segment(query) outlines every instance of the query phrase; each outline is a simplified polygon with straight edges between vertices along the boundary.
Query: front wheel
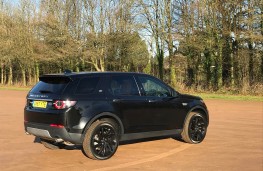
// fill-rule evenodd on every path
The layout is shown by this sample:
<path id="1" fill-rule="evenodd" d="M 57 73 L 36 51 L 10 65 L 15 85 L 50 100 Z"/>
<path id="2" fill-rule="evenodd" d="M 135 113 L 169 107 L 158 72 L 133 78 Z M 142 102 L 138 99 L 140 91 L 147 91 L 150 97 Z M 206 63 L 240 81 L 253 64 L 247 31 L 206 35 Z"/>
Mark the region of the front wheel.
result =
<path id="1" fill-rule="evenodd" d="M 114 120 L 110 119 L 101 119 L 103 120 L 98 120 L 93 123 L 88 129 L 86 132 L 82 146 L 83 146 L 83 151 L 85 155 L 92 159 L 94 159 L 103 160 L 108 159 L 113 156 L 117 149 L 119 141 L 118 138 L 119 137 L 118 132 L 118 126 Z"/>
<path id="2" fill-rule="evenodd" d="M 188 115 L 185 122 L 182 134 L 181 133 L 182 138 L 185 142 L 195 144 L 199 143 L 203 141 L 206 135 L 207 127 L 207 121 L 203 114 L 202 114 L 198 112 L 192 112 L 188 114 Z"/>

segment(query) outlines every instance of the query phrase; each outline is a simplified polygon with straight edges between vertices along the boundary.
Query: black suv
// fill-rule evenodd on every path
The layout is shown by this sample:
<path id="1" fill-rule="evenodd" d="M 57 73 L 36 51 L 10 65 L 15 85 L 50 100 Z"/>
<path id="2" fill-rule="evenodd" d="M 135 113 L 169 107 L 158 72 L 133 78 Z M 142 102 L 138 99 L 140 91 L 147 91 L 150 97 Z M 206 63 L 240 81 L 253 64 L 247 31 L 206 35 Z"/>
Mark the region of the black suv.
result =
<path id="1" fill-rule="evenodd" d="M 162 136 L 169 136 L 180 135 L 185 142 L 192 143 L 200 143 L 205 137 L 209 120 L 208 112 L 203 100 L 199 97 L 181 94 L 158 79 L 149 75 L 138 73 L 108 72 L 94 72 L 76 73 L 66 72 L 63 74 L 50 74 L 41 76 L 39 81 L 30 91 L 27 96 L 27 103 L 24 110 L 24 123 L 26 133 L 39 137 L 43 145 L 48 148 L 55 149 L 67 145 L 82 145 L 84 154 L 93 159 L 97 159 L 101 160 L 110 158 L 116 151 L 120 141 Z"/>

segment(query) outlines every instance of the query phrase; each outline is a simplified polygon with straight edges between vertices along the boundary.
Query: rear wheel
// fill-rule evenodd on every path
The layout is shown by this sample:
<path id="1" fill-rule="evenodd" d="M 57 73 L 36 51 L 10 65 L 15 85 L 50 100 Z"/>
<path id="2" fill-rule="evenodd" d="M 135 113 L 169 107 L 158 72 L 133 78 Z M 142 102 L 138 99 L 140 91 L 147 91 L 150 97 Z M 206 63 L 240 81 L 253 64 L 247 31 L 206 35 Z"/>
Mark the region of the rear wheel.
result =
<path id="1" fill-rule="evenodd" d="M 103 120 L 98 120 L 96 121 L 90 126 L 86 132 L 83 143 L 83 151 L 89 158 L 93 159 L 104 160 L 109 158 L 113 156 L 116 151 L 118 147 L 119 140 L 118 137 L 119 137 L 118 132 L 118 126 L 114 120 L 110 119 L 101 119 Z"/>
<path id="2" fill-rule="evenodd" d="M 187 117 L 184 126 L 183 131 L 181 135 L 183 140 L 186 142 L 190 143 L 195 144 L 199 143 L 203 141 L 206 135 L 207 127 L 207 121 L 203 114 L 198 112 L 191 112 Z"/>
<path id="3" fill-rule="evenodd" d="M 47 148 L 53 150 L 62 149 L 62 148 L 66 146 L 62 143 L 58 143 L 53 141 L 47 140 L 40 138 L 41 143 Z"/>

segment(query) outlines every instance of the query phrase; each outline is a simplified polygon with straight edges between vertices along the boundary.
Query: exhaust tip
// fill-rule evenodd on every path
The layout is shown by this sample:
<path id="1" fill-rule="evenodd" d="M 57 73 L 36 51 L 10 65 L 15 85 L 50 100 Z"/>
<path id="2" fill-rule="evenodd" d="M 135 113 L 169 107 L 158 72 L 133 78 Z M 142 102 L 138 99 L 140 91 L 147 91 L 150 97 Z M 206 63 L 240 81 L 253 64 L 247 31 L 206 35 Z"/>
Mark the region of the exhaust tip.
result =
<path id="1" fill-rule="evenodd" d="M 30 135 L 30 133 L 26 132 L 25 133 L 26 135 Z"/>
<path id="2" fill-rule="evenodd" d="M 60 138 L 56 139 L 55 138 L 55 142 L 60 143 L 58 142 L 63 142 L 64 140 Z"/>

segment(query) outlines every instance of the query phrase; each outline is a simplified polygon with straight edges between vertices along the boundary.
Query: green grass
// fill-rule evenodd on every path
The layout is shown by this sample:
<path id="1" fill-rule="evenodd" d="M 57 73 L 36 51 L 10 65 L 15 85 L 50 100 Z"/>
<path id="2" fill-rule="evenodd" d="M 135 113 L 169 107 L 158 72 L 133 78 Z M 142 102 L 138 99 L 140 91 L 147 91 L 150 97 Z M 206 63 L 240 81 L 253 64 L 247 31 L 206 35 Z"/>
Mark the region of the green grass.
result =
<path id="1" fill-rule="evenodd" d="M 22 87 L 8 86 L 0 86 L 0 90 L 10 90 L 23 91 L 28 91 L 32 88 L 26 87 Z"/>
<path id="2" fill-rule="evenodd" d="M 258 96 L 242 95 L 236 95 L 222 94 L 218 94 L 210 93 L 212 94 L 206 93 L 194 93 L 194 95 L 202 97 L 204 99 L 216 99 L 231 100 L 248 101 L 263 101 L 263 96 Z"/>

